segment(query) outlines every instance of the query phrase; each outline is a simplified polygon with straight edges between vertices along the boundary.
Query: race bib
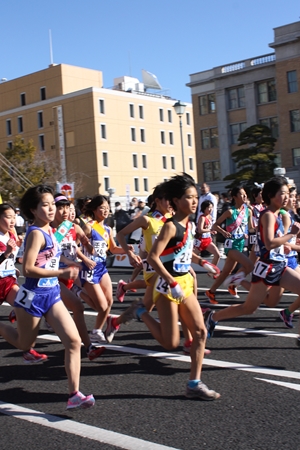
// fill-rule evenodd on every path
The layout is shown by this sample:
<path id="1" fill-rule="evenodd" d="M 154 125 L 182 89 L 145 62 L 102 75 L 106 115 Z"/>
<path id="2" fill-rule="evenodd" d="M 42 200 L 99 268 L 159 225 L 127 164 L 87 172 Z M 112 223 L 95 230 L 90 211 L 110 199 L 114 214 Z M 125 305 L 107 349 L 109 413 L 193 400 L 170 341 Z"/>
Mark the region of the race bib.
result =
<path id="1" fill-rule="evenodd" d="M 194 239 L 194 247 L 199 249 L 201 245 L 201 240 L 197 239 Z"/>
<path id="2" fill-rule="evenodd" d="M 164 295 L 169 294 L 170 294 L 170 289 L 169 285 L 163 278 L 159 276 L 156 283 L 156 288 L 155 286 L 156 291 Z"/>
<path id="3" fill-rule="evenodd" d="M 56 286 L 58 283 L 58 278 L 56 277 L 51 277 L 47 278 L 40 278 L 37 284 L 38 288 L 39 287 L 47 288 Z M 51 257 L 47 262 L 45 266 L 45 269 L 50 270 L 58 270 L 59 266 L 59 258 L 57 257 Z"/>
<path id="4" fill-rule="evenodd" d="M 92 268 L 91 270 L 83 271 L 81 273 L 81 278 L 91 283 L 93 281 L 94 271 Z"/>
<path id="5" fill-rule="evenodd" d="M 249 237 L 249 241 L 250 245 L 256 244 L 257 238 L 258 237 L 254 234 L 250 234 Z"/>
<path id="6" fill-rule="evenodd" d="M 107 249 L 107 243 L 104 241 L 95 241 L 97 240 L 93 241 L 93 246 L 95 250 L 96 255 L 101 258 L 105 258 L 106 257 Z"/>
<path id="7" fill-rule="evenodd" d="M 15 299 L 15 303 L 25 308 L 29 309 L 33 300 L 35 293 L 29 290 L 28 290 L 22 286 L 21 286 L 19 290 Z"/>
<path id="8" fill-rule="evenodd" d="M 261 278 L 266 278 L 271 268 L 271 265 L 266 263 L 259 260 L 260 261 L 257 261 L 254 267 L 253 274 Z"/>
<path id="9" fill-rule="evenodd" d="M 7 258 L 0 266 L 0 277 L 3 278 L 9 276 L 16 276 L 16 270 L 14 264 L 14 260 L 11 258 Z"/>
<path id="10" fill-rule="evenodd" d="M 143 266 L 143 271 L 146 273 L 153 273 L 155 272 L 151 265 L 150 265 L 146 259 L 145 258 L 142 262 Z"/>
<path id="11" fill-rule="evenodd" d="M 231 239 L 226 239 L 224 244 L 224 248 L 227 249 L 231 249 L 233 245 L 233 240 Z"/>

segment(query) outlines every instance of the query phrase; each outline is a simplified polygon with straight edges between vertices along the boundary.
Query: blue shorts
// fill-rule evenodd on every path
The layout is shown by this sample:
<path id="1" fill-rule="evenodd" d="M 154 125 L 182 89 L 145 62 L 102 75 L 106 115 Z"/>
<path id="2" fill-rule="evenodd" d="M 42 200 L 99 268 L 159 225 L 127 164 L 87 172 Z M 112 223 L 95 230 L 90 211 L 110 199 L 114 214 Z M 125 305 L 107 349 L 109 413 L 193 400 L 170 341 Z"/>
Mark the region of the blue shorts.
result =
<path id="1" fill-rule="evenodd" d="M 83 287 L 85 282 L 89 282 L 91 284 L 99 284 L 102 278 L 108 272 L 105 261 L 100 263 L 97 263 L 97 264 L 94 269 L 90 270 L 83 263 L 83 269 L 80 274 L 81 282 L 81 283 Z"/>
<path id="2" fill-rule="evenodd" d="M 298 266 L 297 256 L 295 255 L 285 258 L 287 259 L 287 266 L 292 269 L 296 269 Z"/>
<path id="3" fill-rule="evenodd" d="M 27 291 L 34 294 L 30 307 L 23 306 L 22 296 L 17 295 L 16 299 L 14 303 L 14 307 L 22 307 L 29 314 L 35 317 L 39 317 L 40 318 L 48 312 L 55 303 L 61 301 L 60 287 L 61 286 L 57 285 L 52 288 L 48 289 L 41 288 L 37 288 L 33 291 Z M 20 292 L 22 289 L 21 285 Z"/>

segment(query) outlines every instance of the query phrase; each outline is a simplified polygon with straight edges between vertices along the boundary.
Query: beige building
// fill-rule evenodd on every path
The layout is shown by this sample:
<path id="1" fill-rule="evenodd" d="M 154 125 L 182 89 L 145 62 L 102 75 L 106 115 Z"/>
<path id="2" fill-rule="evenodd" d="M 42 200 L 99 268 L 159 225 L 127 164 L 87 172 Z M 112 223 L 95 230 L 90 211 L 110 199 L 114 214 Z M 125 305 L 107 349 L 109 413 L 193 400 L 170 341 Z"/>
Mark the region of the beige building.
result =
<path id="1" fill-rule="evenodd" d="M 261 123 L 271 128 L 273 136 L 277 138 L 276 149 L 278 166 L 286 168 L 288 176 L 300 184 L 300 21 L 274 29 L 274 42 L 268 45 L 275 50 L 272 53 L 232 63 L 190 75 L 190 82 L 186 85 L 191 88 L 194 118 L 194 124 L 198 174 L 198 179 L 209 183 L 212 191 L 222 191 L 227 183 L 222 181 L 225 176 L 235 172 L 235 167 L 231 156 L 232 152 L 238 149 L 238 136 L 246 128 L 257 123 Z"/>
<path id="2" fill-rule="evenodd" d="M 113 89 L 103 89 L 102 72 L 98 71 L 61 64 L 51 66 L 47 69 L 12 80 L 0 83 L 0 151 L 3 152 L 11 146 L 16 135 L 21 135 L 26 143 L 31 138 L 40 152 L 44 152 L 59 163 L 62 169 L 62 181 L 74 181 L 79 177 L 83 179 L 85 186 L 76 195 L 93 195 L 97 193 L 107 194 L 110 187 L 115 189 L 115 196 L 121 198 L 127 195 L 145 198 L 149 195 L 156 184 L 173 175 L 182 172 L 183 164 L 179 119 L 173 107 L 175 100 L 162 95 L 150 94 L 137 79 L 129 77 L 117 78 Z M 192 177 L 197 178 L 194 139 L 192 105 L 187 104 L 182 120 L 182 129 L 185 169 Z"/>

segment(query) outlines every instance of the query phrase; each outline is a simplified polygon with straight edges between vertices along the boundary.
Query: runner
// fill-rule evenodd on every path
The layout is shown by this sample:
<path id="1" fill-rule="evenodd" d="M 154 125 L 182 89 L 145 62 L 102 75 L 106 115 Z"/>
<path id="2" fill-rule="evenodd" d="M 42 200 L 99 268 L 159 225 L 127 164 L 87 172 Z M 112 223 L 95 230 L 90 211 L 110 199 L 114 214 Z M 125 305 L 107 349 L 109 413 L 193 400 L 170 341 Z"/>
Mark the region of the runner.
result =
<path id="1" fill-rule="evenodd" d="M 213 209 L 213 203 L 209 200 L 207 200 L 202 202 L 200 209 L 201 211 L 197 225 L 197 229 L 196 230 L 199 235 L 198 242 L 195 247 L 200 253 L 205 250 L 213 254 L 212 264 L 217 266 L 220 259 L 220 254 L 218 249 L 213 242 L 211 235 L 213 234 L 217 234 L 217 231 L 212 231 L 212 218 L 211 213 Z"/>

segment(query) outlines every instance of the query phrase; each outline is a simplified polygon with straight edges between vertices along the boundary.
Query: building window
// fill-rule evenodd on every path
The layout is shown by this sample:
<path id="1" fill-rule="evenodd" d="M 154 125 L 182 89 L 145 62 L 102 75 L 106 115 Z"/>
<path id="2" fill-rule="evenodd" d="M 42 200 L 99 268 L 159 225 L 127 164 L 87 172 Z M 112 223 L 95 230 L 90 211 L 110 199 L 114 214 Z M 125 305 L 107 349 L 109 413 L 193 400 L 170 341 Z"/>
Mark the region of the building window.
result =
<path id="1" fill-rule="evenodd" d="M 135 192 L 139 192 L 139 180 L 138 178 L 134 178 L 134 188 Z"/>
<path id="2" fill-rule="evenodd" d="M 276 117 L 270 117 L 272 118 L 267 118 L 259 120 L 259 123 L 270 128 L 271 132 L 271 136 L 276 139 L 279 137 L 279 133 L 278 118 Z"/>
<path id="3" fill-rule="evenodd" d="M 170 110 L 168 110 L 168 122 L 171 123 L 172 123 L 172 111 Z"/>
<path id="4" fill-rule="evenodd" d="M 11 123 L 11 119 L 7 119 L 6 122 L 6 130 L 7 136 L 10 136 L 12 133 Z"/>
<path id="5" fill-rule="evenodd" d="M 143 154 L 142 157 L 142 167 L 146 169 L 147 167 L 147 155 Z"/>
<path id="6" fill-rule="evenodd" d="M 193 163 L 193 158 L 191 157 L 189 157 L 189 170 L 192 171 L 194 170 Z"/>
<path id="7" fill-rule="evenodd" d="M 219 161 L 209 161 L 211 162 L 207 162 L 203 163 L 203 172 L 204 180 L 205 182 L 214 181 L 218 181 L 221 179 L 220 176 L 220 166 Z"/>
<path id="8" fill-rule="evenodd" d="M 161 144 L 165 144 L 165 132 L 163 131 L 161 131 Z"/>
<path id="9" fill-rule="evenodd" d="M 131 141 L 135 142 L 136 140 L 136 131 L 134 127 L 131 127 Z"/>
<path id="10" fill-rule="evenodd" d="M 106 152 L 102 152 L 102 155 L 103 167 L 108 167 L 108 153 Z"/>
<path id="11" fill-rule="evenodd" d="M 228 103 L 229 109 L 232 109 L 243 108 L 247 105 L 245 105 L 245 100 L 244 87 L 237 87 L 239 88 L 229 89 L 228 92 Z"/>
<path id="12" fill-rule="evenodd" d="M 193 146 L 192 145 L 192 143 L 191 134 L 187 134 L 187 142 L 189 147 Z"/>
<path id="13" fill-rule="evenodd" d="M 287 74 L 288 89 L 288 93 L 298 92 L 297 77 L 297 71 L 295 70 L 291 71 L 288 71 Z"/>
<path id="14" fill-rule="evenodd" d="M 99 99 L 99 108 L 100 114 L 105 114 L 105 106 L 104 99 Z"/>
<path id="15" fill-rule="evenodd" d="M 175 170 L 175 157 L 173 156 L 171 156 L 171 169 L 174 170 Z"/>
<path id="16" fill-rule="evenodd" d="M 300 130 L 300 110 L 293 110 L 291 111 L 290 112 L 290 126 L 291 132 L 299 132 Z"/>
<path id="17" fill-rule="evenodd" d="M 37 113 L 38 127 L 39 128 L 43 128 L 43 113 L 44 112 L 40 111 Z"/>
<path id="18" fill-rule="evenodd" d="M 148 192 L 149 188 L 148 190 L 148 178 L 144 178 L 143 180 L 144 186 L 144 191 L 147 192 Z"/>
<path id="19" fill-rule="evenodd" d="M 12 141 L 8 141 L 10 142 L 7 142 L 7 149 L 12 150 L 13 146 L 13 145 Z"/>
<path id="20" fill-rule="evenodd" d="M 215 98 L 215 94 L 213 93 L 210 94 L 202 96 L 199 97 L 199 103 L 200 115 L 203 115 L 215 113 L 216 109 Z"/>
<path id="21" fill-rule="evenodd" d="M 134 104 L 129 104 L 129 113 L 131 118 L 134 118 Z"/>
<path id="22" fill-rule="evenodd" d="M 169 132 L 169 141 L 170 145 L 174 145 L 173 132 Z"/>
<path id="23" fill-rule="evenodd" d="M 105 177 L 103 178 L 104 182 L 104 191 L 107 191 L 108 193 L 108 189 L 110 188 L 110 182 L 109 177 Z"/>
<path id="24" fill-rule="evenodd" d="M 19 116 L 17 120 L 18 122 L 18 133 L 22 133 L 23 131 L 23 120 L 22 116 Z"/>
<path id="25" fill-rule="evenodd" d="M 167 169 L 167 160 L 166 156 L 162 156 L 162 165 L 163 169 Z"/>
<path id="26" fill-rule="evenodd" d="M 238 144 L 238 140 L 240 133 L 244 131 L 247 127 L 247 123 L 237 123 L 239 124 L 234 124 L 230 125 L 230 129 L 231 143 L 232 145 L 237 144 Z"/>
<path id="27" fill-rule="evenodd" d="M 293 161 L 293 166 L 300 166 L 300 147 L 292 149 Z"/>
<path id="28" fill-rule="evenodd" d="M 106 139 L 106 126 L 105 124 L 101 124 L 101 137 L 102 139 Z"/>
<path id="29" fill-rule="evenodd" d="M 143 105 L 139 105 L 139 117 L 140 119 L 144 119 L 144 114 Z"/>
<path id="30" fill-rule="evenodd" d="M 25 106 L 26 104 L 26 97 L 25 93 L 21 93 L 20 96 L 21 106 Z"/>
<path id="31" fill-rule="evenodd" d="M 42 134 L 40 135 L 39 136 L 39 150 L 41 151 L 45 151 L 45 142 L 44 135 Z"/>
<path id="32" fill-rule="evenodd" d="M 206 94 L 205 96 L 200 96 L 199 99 L 199 105 L 200 115 L 204 115 L 208 114 L 207 98 Z"/>
<path id="33" fill-rule="evenodd" d="M 188 111 L 186 114 L 186 124 L 189 125 L 190 125 L 190 114 Z"/>
<path id="34" fill-rule="evenodd" d="M 212 93 L 208 95 L 208 108 L 209 114 L 211 114 L 215 113 L 216 109 L 215 99 L 215 95 L 216 94 Z"/>
<path id="35" fill-rule="evenodd" d="M 159 108 L 159 119 L 162 123 L 164 121 L 164 117 L 163 110 L 162 108 Z"/>
<path id="36" fill-rule="evenodd" d="M 217 148 L 219 146 L 218 141 L 218 128 L 211 128 L 209 129 L 201 130 L 201 135 L 202 149 L 215 148 Z"/>
<path id="37" fill-rule="evenodd" d="M 276 84 L 274 79 L 268 81 L 259 83 L 257 84 L 258 102 L 259 104 L 266 103 L 274 101 L 276 101 L 277 97 L 276 90 Z"/>
<path id="38" fill-rule="evenodd" d="M 133 166 L 134 168 L 138 168 L 138 161 L 137 154 L 134 154 L 132 155 L 133 159 Z"/>
<path id="39" fill-rule="evenodd" d="M 46 100 L 46 89 L 47 88 L 43 87 L 41 88 L 40 89 L 40 98 L 42 101 Z"/>
<path id="40" fill-rule="evenodd" d="M 145 143 L 145 129 L 140 129 L 140 136 L 141 142 Z"/>

